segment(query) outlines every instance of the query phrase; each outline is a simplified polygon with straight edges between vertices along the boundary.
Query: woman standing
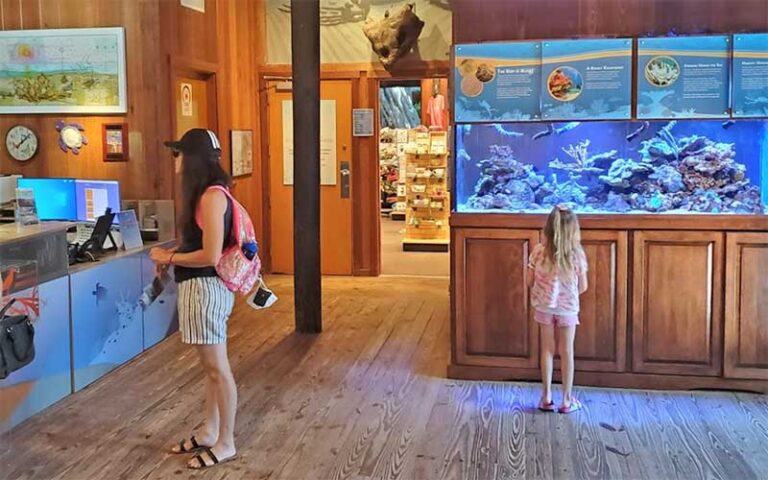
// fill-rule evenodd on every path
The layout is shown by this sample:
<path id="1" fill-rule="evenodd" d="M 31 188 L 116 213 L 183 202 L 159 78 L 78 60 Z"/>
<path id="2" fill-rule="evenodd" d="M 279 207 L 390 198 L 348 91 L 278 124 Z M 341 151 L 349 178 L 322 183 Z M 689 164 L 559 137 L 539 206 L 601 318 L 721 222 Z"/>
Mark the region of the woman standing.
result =
<path id="1" fill-rule="evenodd" d="M 228 290 L 216 273 L 215 267 L 230 240 L 233 206 L 225 194 L 209 187 L 216 186 L 230 187 L 231 179 L 220 165 L 221 147 L 218 139 L 213 131 L 202 129 L 191 129 L 178 141 L 164 143 L 174 151 L 176 175 L 181 175 L 181 243 L 176 249 L 166 250 L 157 248 L 151 249 L 150 256 L 159 268 L 174 267 L 178 291 L 179 326 L 182 343 L 194 345 L 203 368 L 205 380 L 205 420 L 201 431 L 173 446 L 172 453 L 197 453 L 188 463 L 189 468 L 198 469 L 209 467 L 235 458 L 234 430 L 237 404 L 237 393 L 227 354 L 227 323 L 234 304 L 234 294 Z"/>

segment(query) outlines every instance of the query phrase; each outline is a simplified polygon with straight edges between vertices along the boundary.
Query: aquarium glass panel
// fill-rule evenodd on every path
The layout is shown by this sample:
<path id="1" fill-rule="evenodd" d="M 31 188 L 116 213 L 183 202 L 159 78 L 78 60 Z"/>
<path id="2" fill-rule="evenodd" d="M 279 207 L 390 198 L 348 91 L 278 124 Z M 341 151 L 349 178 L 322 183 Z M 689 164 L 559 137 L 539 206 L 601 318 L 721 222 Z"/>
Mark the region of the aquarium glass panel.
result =
<path id="1" fill-rule="evenodd" d="M 640 121 L 548 123 L 526 124 L 519 123 L 460 125 L 456 126 L 456 209 L 460 212 L 511 212 L 534 213 L 548 212 L 555 204 L 570 204 L 577 212 L 589 213 L 765 214 L 768 197 L 768 120 L 723 121 L 716 120 L 646 122 Z"/>

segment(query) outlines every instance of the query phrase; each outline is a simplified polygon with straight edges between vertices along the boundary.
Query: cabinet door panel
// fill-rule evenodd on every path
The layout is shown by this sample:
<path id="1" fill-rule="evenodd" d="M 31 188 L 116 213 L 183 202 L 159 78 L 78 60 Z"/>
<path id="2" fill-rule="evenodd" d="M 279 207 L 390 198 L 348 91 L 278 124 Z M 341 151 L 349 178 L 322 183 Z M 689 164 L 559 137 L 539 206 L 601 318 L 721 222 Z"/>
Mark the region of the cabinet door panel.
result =
<path id="1" fill-rule="evenodd" d="M 526 278 L 528 258 L 531 249 L 538 240 L 538 232 L 530 230 L 454 229 L 454 269 L 456 320 L 455 327 L 456 343 L 455 358 L 459 364 L 527 368 L 536 368 L 538 363 L 538 330 L 533 322 L 529 304 Z"/>
<path id="2" fill-rule="evenodd" d="M 635 233 L 634 249 L 633 322 L 633 369 L 637 372 L 648 373 L 702 375 L 716 376 L 720 374 L 722 363 L 722 336 L 723 234 L 717 232 L 641 231 Z"/>
<path id="3" fill-rule="evenodd" d="M 727 236 L 725 343 L 725 376 L 735 378 L 759 379 L 768 380 L 768 233 L 734 233 Z"/>
<path id="4" fill-rule="evenodd" d="M 577 330 L 575 343 L 576 369 L 588 371 L 626 371 L 627 275 L 627 233 L 611 231 L 582 231 L 582 242 L 589 264 L 589 288 L 581 297 L 580 325 Z"/>

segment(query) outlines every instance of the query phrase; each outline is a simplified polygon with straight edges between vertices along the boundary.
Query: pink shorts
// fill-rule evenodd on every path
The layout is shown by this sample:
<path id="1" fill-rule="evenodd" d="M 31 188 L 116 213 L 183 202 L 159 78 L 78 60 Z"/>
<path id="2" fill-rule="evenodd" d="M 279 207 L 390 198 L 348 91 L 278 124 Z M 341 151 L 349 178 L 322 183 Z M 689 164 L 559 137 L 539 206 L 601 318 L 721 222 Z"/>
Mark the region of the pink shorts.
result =
<path id="1" fill-rule="evenodd" d="M 537 310 L 534 317 L 535 321 L 541 324 L 559 327 L 575 326 L 580 324 L 578 314 L 572 315 L 561 315 L 543 312 Z"/>

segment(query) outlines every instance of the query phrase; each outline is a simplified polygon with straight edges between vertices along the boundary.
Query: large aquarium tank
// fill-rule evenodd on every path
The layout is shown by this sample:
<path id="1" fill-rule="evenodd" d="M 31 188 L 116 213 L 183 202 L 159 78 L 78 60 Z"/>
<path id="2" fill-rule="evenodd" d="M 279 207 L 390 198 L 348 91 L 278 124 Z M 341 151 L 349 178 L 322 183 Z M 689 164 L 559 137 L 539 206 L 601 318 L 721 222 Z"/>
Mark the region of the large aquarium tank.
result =
<path id="1" fill-rule="evenodd" d="M 768 214 L 768 120 L 683 120 L 677 121 L 644 121 L 541 123 L 465 124 L 456 126 L 456 210 L 463 212 L 542 213 L 559 204 L 569 204 L 577 211 L 585 213 Z"/>

